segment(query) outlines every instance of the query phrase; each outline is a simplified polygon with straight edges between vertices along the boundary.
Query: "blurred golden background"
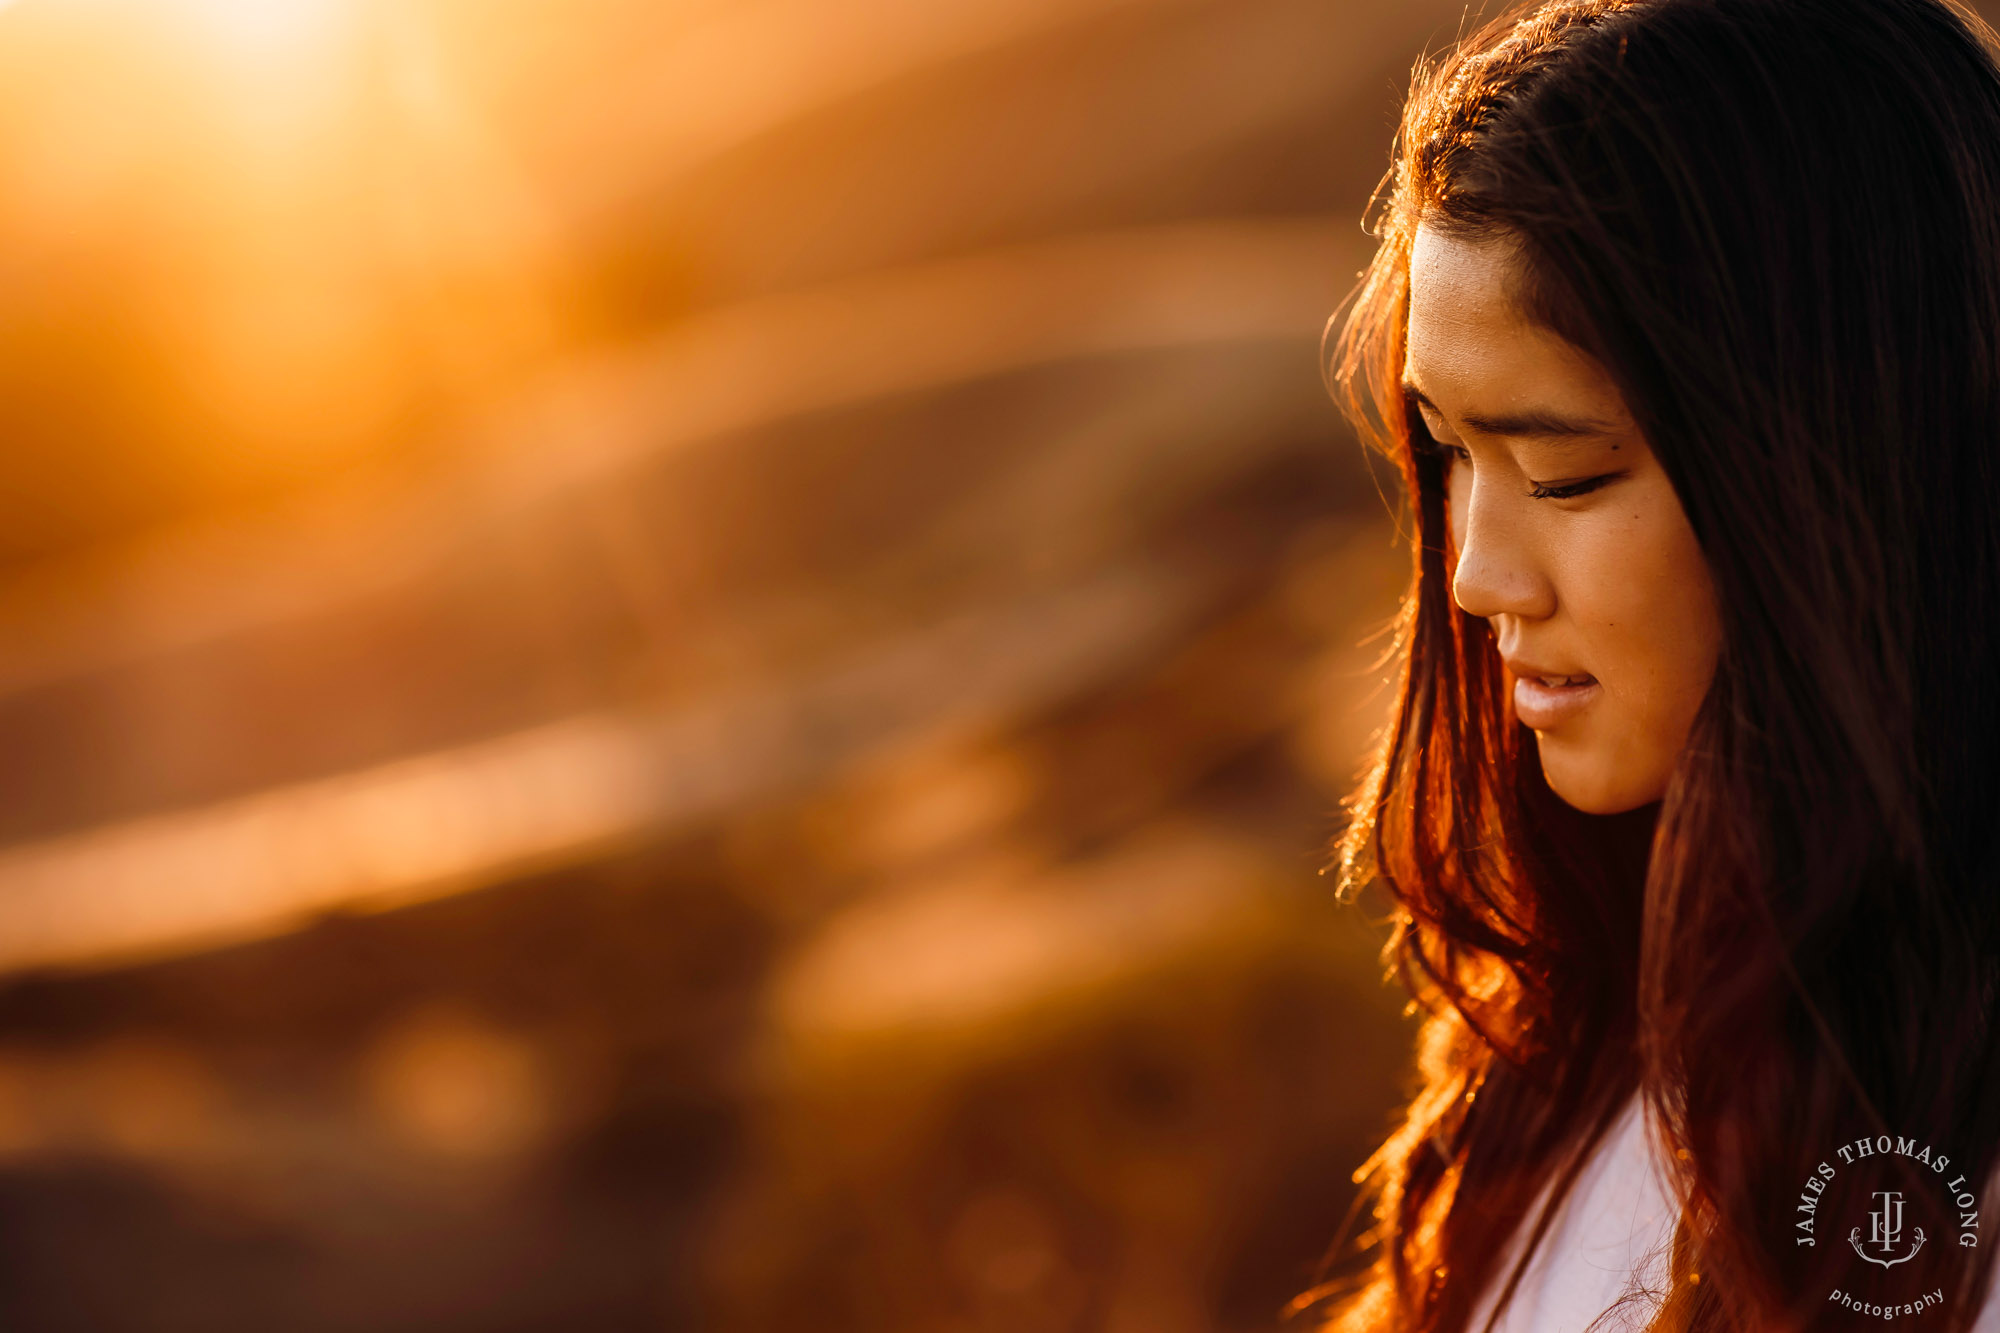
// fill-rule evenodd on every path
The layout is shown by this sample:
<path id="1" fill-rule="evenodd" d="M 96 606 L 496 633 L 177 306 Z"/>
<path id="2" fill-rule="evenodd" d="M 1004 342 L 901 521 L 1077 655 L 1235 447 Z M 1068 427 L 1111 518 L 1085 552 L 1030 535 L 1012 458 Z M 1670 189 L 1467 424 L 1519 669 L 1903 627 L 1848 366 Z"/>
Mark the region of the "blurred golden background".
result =
<path id="1" fill-rule="evenodd" d="M 1427 0 L 20 0 L 0 10 L 0 1265 L 0 1323 L 12 1333 L 626 1330 L 1223 1333 L 1274 1328 L 1333 1234 L 1396 1095 L 1411 1032 L 1378 976 L 1379 925 L 1315 873 L 1385 696 L 1377 664 L 1406 571 L 1389 499 L 1319 384 L 1319 334 L 1369 253 L 1360 223 L 1415 56 L 1451 40 L 1462 7 Z"/>

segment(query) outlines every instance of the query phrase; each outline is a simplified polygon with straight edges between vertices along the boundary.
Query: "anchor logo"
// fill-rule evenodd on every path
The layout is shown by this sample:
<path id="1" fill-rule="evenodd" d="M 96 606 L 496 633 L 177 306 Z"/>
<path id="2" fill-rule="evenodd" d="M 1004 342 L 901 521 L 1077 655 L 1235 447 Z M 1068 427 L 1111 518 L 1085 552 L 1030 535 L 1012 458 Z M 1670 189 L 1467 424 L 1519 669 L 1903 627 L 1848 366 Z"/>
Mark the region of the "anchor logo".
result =
<path id="1" fill-rule="evenodd" d="M 1885 1254 L 1895 1247 L 1902 1234 L 1903 1196 L 1899 1191 L 1878 1191 L 1872 1196 L 1882 1201 L 1881 1205 L 1869 1213 L 1871 1223 L 1869 1245 L 1879 1247 Z M 1907 1253 L 1891 1258 L 1868 1253 L 1864 1248 L 1858 1225 L 1850 1231 L 1850 1241 L 1857 1254 L 1866 1261 L 1888 1268 L 1907 1261 L 1921 1249 L 1926 1238 L 1921 1226 L 1913 1229 L 1914 1241 Z"/>

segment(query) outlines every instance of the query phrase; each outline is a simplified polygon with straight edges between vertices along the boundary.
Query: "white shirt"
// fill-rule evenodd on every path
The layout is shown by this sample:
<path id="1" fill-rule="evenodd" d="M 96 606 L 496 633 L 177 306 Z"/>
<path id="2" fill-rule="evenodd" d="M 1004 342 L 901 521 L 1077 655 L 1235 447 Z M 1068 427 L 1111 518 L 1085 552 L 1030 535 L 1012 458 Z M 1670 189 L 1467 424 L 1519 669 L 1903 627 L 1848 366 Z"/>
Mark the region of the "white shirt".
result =
<path id="1" fill-rule="evenodd" d="M 1586 1163 L 1496 1328 L 1496 1333 L 1578 1333 L 1623 1295 L 1634 1273 L 1642 1271 L 1654 1289 L 1665 1291 L 1670 1273 L 1669 1247 L 1676 1216 L 1663 1168 L 1647 1147 L 1641 1098 L 1635 1093 Z M 1477 1333 L 1520 1253 L 1528 1228 L 1524 1221 L 1512 1237 L 1468 1328 Z M 1628 1309 L 1629 1319 L 1607 1321 L 1607 1328 L 1641 1329 L 1656 1305 L 1645 1300 Z M 1550 1188 L 1547 1184 L 1526 1217 L 1532 1218 Z"/>
<path id="2" fill-rule="evenodd" d="M 1667 1185 L 1668 1174 L 1646 1136 L 1642 1101 L 1636 1091 L 1584 1166 L 1496 1327 L 1496 1333 L 1580 1333 L 1627 1291 L 1636 1272 L 1654 1292 L 1664 1293 L 1669 1284 L 1672 1235 L 1677 1215 Z M 1478 1333 L 1519 1253 L 1528 1229 L 1525 1220 L 1511 1239 L 1468 1328 Z M 1601 1326 L 1603 1331 L 1642 1329 L 1658 1306 L 1654 1298 L 1632 1302 Z M 1973 1333 L 2000 1333 L 2000 1279 L 1973 1326 Z M 1864 1323 L 1883 1322 L 1856 1315 Z"/>

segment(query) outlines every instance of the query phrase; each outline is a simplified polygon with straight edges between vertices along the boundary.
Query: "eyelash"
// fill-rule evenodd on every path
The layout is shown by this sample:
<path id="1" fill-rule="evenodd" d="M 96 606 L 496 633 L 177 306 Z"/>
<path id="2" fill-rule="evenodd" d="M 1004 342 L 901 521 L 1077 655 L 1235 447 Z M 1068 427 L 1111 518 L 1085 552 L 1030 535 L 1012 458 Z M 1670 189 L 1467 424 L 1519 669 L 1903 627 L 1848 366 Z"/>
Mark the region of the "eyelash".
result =
<path id="1" fill-rule="evenodd" d="M 1613 479 L 1610 474 L 1568 484 L 1550 487 L 1531 482 L 1530 499 L 1561 499 L 1574 498 L 1594 491 Z M 1463 446 L 1446 444 L 1433 439 L 1427 442 L 1419 440 L 1419 447 L 1441 458 L 1448 466 L 1453 461 L 1470 462 L 1469 455 Z"/>

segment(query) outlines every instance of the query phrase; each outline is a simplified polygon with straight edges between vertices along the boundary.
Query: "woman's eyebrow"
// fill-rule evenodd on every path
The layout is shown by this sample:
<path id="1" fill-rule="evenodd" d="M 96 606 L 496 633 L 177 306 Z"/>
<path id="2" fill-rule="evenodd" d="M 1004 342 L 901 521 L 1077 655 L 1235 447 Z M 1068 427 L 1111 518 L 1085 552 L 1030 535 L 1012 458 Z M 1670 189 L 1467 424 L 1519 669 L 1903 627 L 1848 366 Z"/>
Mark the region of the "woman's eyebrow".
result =
<path id="1" fill-rule="evenodd" d="M 1545 409 L 1528 409 L 1495 416 L 1473 413 L 1462 414 L 1459 419 L 1470 430 L 1490 436 L 1563 440 L 1594 438 L 1621 433 L 1621 427 L 1614 423 L 1593 418 L 1568 416 Z M 1404 381 L 1402 387 L 1407 398 L 1428 408 L 1442 417 L 1447 416 L 1413 383 Z"/>

